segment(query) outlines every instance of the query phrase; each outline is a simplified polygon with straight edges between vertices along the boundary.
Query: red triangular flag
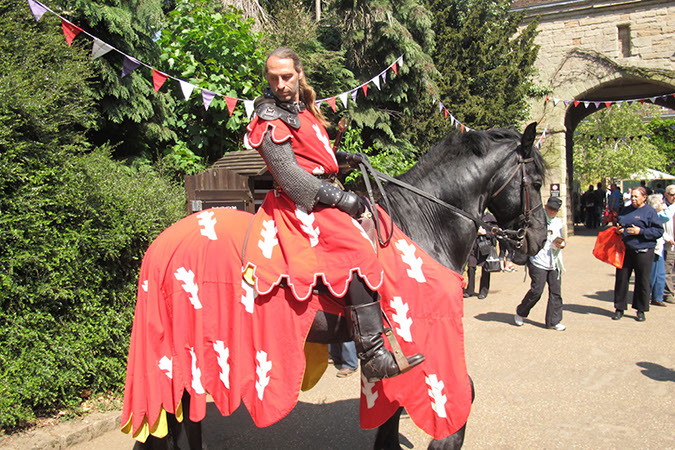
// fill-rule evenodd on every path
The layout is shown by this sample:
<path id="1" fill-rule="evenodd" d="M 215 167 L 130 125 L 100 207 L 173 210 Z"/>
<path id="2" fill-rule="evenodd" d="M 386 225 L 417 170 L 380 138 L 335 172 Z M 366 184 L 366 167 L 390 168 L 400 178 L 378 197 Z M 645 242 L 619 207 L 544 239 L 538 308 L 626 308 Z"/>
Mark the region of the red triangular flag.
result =
<path id="1" fill-rule="evenodd" d="M 367 83 L 362 86 L 362 87 L 364 94 L 364 96 L 368 97 L 367 96 L 368 85 Z"/>
<path id="2" fill-rule="evenodd" d="M 545 103 L 547 103 L 549 101 L 549 97 L 547 96 L 545 99 Z"/>
<path id="3" fill-rule="evenodd" d="M 464 133 L 465 129 L 465 127 L 462 123 L 461 128 L 461 132 Z"/>
<path id="4" fill-rule="evenodd" d="M 336 99 L 335 97 L 331 97 L 326 100 L 329 104 L 334 112 L 336 112 Z"/>
<path id="5" fill-rule="evenodd" d="M 64 35 L 67 42 L 70 47 L 74 39 L 82 30 L 82 29 L 62 18 L 62 26 Z"/>
<path id="6" fill-rule="evenodd" d="M 169 76 L 153 68 L 152 70 L 153 78 L 153 84 L 155 92 L 158 92 L 168 77 Z"/>
<path id="7" fill-rule="evenodd" d="M 574 106 L 577 107 L 579 105 L 580 101 L 574 101 Z"/>
<path id="8" fill-rule="evenodd" d="M 444 113 L 446 120 L 448 116 L 448 110 L 444 108 Z"/>
<path id="9" fill-rule="evenodd" d="M 642 104 L 644 104 L 646 100 L 647 99 L 642 98 L 644 99 L 639 99 L 639 102 Z"/>
<path id="10" fill-rule="evenodd" d="M 397 64 L 395 61 L 391 67 L 393 71 L 394 71 L 396 75 L 398 75 L 397 68 Z M 675 94 L 674 95 L 675 97 Z"/>
<path id="11" fill-rule="evenodd" d="M 229 114 L 232 115 L 234 111 L 234 109 L 237 103 L 237 98 L 234 98 L 226 96 L 225 99 L 226 101 Z"/>
<path id="12" fill-rule="evenodd" d="M 612 104 L 612 102 L 604 102 L 604 103 L 608 109 L 609 108 L 610 108 Z"/>

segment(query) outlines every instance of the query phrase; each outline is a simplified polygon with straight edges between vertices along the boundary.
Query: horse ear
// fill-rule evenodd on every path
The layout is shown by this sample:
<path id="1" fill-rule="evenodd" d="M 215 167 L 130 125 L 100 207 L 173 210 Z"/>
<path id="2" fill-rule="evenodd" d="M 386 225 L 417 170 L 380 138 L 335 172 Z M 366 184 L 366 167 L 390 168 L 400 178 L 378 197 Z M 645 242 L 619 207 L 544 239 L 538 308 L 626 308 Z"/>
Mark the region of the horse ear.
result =
<path id="1" fill-rule="evenodd" d="M 529 157 L 531 154 L 535 139 L 536 135 L 536 129 L 537 123 L 533 122 L 528 125 L 525 130 L 522 136 L 521 141 L 521 148 L 525 157 Z"/>

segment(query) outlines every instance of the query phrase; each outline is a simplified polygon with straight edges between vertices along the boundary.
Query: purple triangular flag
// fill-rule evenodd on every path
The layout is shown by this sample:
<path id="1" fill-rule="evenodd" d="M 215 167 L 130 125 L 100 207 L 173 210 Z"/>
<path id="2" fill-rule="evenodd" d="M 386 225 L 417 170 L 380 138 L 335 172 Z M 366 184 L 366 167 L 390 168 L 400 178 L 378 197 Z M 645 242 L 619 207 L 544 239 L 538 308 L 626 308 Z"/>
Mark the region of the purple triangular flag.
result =
<path id="1" fill-rule="evenodd" d="M 593 102 L 597 110 L 598 107 L 599 109 L 599 107 L 601 103 L 602 102 L 597 101 L 599 102 Z"/>
<path id="2" fill-rule="evenodd" d="M 566 107 L 567 106 L 568 106 L 571 101 L 572 100 L 563 100 L 563 101 Z"/>
<path id="3" fill-rule="evenodd" d="M 207 111 L 216 94 L 215 92 L 209 91 L 205 89 L 202 89 L 202 96 L 205 109 Z"/>
<path id="4" fill-rule="evenodd" d="M 189 83 L 182 80 L 178 80 L 180 84 L 181 89 L 183 93 L 185 100 L 188 100 L 195 87 L 195 86 Z"/>
<path id="5" fill-rule="evenodd" d="M 39 21 L 43 15 L 47 10 L 45 6 L 38 2 L 33 0 L 28 0 L 29 5 L 32 12 L 35 17 L 36 21 Z"/>
<path id="6" fill-rule="evenodd" d="M 123 63 L 122 77 L 124 77 L 132 72 L 140 65 L 139 61 L 129 56 L 125 55 L 125 57 Z"/>
<path id="7" fill-rule="evenodd" d="M 381 75 L 383 83 L 387 84 L 386 83 L 387 71 L 385 70 Z"/>
<path id="8" fill-rule="evenodd" d="M 358 93 L 358 89 L 353 89 L 355 90 L 351 91 L 351 96 L 353 101 L 356 102 L 357 95 Z"/>
<path id="9" fill-rule="evenodd" d="M 442 111 L 444 108 L 444 104 L 443 106 L 442 102 L 439 101 L 439 112 L 443 112 Z"/>

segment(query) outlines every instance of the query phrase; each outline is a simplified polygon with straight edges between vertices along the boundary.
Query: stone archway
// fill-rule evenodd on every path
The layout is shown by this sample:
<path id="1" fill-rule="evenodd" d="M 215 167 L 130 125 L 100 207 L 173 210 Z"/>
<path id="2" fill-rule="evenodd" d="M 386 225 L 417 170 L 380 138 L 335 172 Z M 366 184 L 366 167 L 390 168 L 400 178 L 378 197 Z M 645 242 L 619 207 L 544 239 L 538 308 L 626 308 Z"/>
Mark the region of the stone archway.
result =
<path id="1" fill-rule="evenodd" d="M 536 65 L 539 72 L 538 83 L 550 91 L 549 100 L 538 99 L 532 103 L 532 118 L 539 123 L 539 132 L 547 127 L 547 136 L 541 151 L 548 164 L 546 184 L 559 184 L 565 207 L 565 219 L 568 224 L 568 231 L 573 232 L 571 196 L 573 175 L 572 168 L 573 136 L 574 130 L 581 120 L 606 106 L 592 103 L 587 106 L 584 102 L 617 101 L 654 97 L 654 103 L 675 108 L 675 77 L 675 55 L 672 43 L 675 39 L 675 23 L 666 19 L 675 16 L 675 3 L 656 0 L 637 0 L 629 3 L 609 0 L 595 1 L 578 0 L 573 2 L 526 0 L 514 0 L 513 10 L 525 12 L 525 25 L 538 16 L 539 23 L 536 41 L 540 48 Z M 542 189 L 542 196 L 547 197 L 549 192 Z"/>

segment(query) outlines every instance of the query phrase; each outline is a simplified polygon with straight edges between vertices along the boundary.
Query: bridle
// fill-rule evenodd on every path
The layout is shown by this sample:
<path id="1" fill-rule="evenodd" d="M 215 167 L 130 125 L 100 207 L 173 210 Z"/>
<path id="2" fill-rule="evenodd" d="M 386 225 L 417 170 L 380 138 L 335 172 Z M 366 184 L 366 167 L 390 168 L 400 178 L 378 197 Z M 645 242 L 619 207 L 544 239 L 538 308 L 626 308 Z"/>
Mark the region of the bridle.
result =
<path id="1" fill-rule="evenodd" d="M 517 229 L 508 229 L 488 224 L 480 218 L 475 218 L 463 210 L 440 199 L 416 187 L 385 174 L 375 170 L 370 163 L 365 155 L 361 154 L 362 160 L 358 165 L 363 175 L 367 193 L 371 204 L 375 204 L 374 194 L 369 179 L 369 175 L 373 177 L 381 194 L 387 210 L 391 211 L 389 200 L 379 180 L 383 180 L 404 188 L 426 199 L 436 203 L 474 222 L 478 226 L 488 230 L 499 240 L 507 243 L 516 249 L 522 248 L 527 231 L 531 224 L 532 213 L 536 208 L 543 207 L 541 202 L 532 208 L 529 189 L 531 181 L 525 170 L 525 165 L 536 162 L 533 157 L 523 159 L 519 154 L 516 167 L 504 183 L 489 198 L 494 199 L 500 194 L 520 171 L 521 177 L 520 191 L 522 210 L 521 214 L 509 223 L 517 222 Z M 381 245 L 386 246 L 391 239 L 393 231 L 393 219 L 390 215 L 390 222 L 389 233 L 386 239 L 382 238 L 379 215 L 376 208 L 372 208 L 378 239 Z"/>

